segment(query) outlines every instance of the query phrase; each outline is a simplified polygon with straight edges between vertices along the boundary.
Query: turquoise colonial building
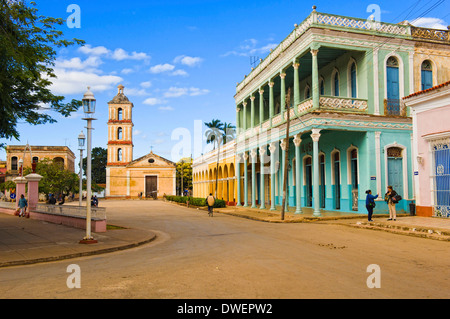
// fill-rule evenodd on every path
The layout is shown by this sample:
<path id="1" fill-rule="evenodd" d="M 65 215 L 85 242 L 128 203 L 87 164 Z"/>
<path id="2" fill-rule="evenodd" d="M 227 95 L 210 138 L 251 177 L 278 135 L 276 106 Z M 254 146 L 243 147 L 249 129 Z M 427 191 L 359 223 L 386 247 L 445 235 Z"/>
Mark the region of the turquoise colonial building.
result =
<path id="1" fill-rule="evenodd" d="M 412 121 L 401 99 L 416 91 L 450 80 L 450 39 L 448 30 L 433 30 L 414 27 L 407 22 L 393 24 L 316 12 L 315 7 L 312 13 L 282 42 L 238 84 L 235 97 L 237 125 L 235 179 L 235 200 L 237 205 L 274 210 L 281 206 L 286 143 L 287 111 L 290 116 L 288 166 L 288 209 L 300 214 L 308 206 L 317 216 L 326 211 L 365 212 L 365 191 L 371 189 L 373 194 L 380 194 L 375 211 L 386 212 L 387 207 L 383 200 L 388 185 L 392 185 L 403 198 L 396 211 L 409 211 L 409 205 L 414 199 L 412 141 Z M 286 92 L 291 92 L 290 105 L 286 105 Z"/>

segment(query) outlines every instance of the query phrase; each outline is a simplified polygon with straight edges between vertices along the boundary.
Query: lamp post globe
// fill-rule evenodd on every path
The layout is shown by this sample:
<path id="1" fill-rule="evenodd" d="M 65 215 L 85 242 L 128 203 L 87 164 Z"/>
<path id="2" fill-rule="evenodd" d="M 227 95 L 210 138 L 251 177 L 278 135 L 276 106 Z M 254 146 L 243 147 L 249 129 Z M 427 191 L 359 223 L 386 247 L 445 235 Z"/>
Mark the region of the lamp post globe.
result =
<path id="1" fill-rule="evenodd" d="M 90 87 L 88 87 L 88 89 L 84 94 L 82 101 L 83 109 L 86 116 L 90 116 L 90 115 L 95 113 L 96 101 L 96 100 L 93 93 L 90 91 Z"/>
<path id="2" fill-rule="evenodd" d="M 80 150 L 84 149 L 86 138 L 82 130 L 80 134 L 78 137 L 78 142 L 79 150 Z"/>

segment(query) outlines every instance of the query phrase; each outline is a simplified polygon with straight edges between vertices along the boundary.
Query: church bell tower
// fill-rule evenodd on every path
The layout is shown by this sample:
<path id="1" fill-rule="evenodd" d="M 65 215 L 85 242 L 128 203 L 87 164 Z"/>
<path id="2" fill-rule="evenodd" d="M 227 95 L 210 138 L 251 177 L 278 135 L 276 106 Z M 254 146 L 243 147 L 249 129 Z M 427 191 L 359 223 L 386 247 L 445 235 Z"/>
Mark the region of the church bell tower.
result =
<path id="1" fill-rule="evenodd" d="M 124 85 L 118 85 L 118 94 L 108 103 L 109 107 L 108 136 L 108 160 L 107 166 L 125 166 L 133 161 L 133 147 L 132 132 L 133 128 L 132 115 L 132 111 L 133 105 L 124 94 Z"/>

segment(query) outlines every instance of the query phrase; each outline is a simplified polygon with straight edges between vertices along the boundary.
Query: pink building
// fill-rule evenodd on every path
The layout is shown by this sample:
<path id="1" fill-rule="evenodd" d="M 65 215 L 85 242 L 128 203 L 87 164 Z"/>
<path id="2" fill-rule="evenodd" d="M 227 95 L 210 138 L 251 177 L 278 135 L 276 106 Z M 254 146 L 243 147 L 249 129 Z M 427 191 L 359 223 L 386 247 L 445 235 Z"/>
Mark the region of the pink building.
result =
<path id="1" fill-rule="evenodd" d="M 414 191 L 416 202 L 416 215 L 421 216 L 433 216 L 450 218 L 450 81 L 428 89 L 418 92 L 404 98 L 403 101 L 410 110 L 413 121 L 413 134 L 412 139 L 414 178 Z"/>

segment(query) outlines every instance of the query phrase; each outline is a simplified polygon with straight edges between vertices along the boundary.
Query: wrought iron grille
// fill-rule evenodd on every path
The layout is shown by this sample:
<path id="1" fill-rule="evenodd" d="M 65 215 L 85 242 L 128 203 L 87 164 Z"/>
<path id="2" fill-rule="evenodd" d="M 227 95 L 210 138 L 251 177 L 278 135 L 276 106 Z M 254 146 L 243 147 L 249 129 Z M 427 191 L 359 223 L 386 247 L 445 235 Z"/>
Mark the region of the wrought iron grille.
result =
<path id="1" fill-rule="evenodd" d="M 450 142 L 445 143 L 439 143 L 434 145 L 433 150 L 433 169 L 434 177 L 433 175 L 434 185 L 433 189 L 434 197 L 434 216 L 439 217 L 443 217 L 450 218 Z"/>
<path id="2" fill-rule="evenodd" d="M 403 103 L 398 99 L 385 99 L 384 101 L 385 111 L 385 115 L 390 116 L 406 116 L 406 109 Z"/>

